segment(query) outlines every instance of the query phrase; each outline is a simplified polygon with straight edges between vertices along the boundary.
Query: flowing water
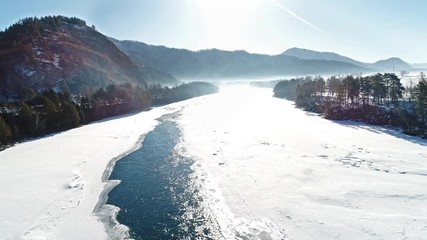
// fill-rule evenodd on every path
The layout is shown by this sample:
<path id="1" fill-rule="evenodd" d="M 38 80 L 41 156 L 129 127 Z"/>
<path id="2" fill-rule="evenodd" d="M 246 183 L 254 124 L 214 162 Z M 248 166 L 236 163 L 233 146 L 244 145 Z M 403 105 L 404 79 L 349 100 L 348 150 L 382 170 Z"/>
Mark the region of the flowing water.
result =
<path id="1" fill-rule="evenodd" d="M 151 132 L 147 134 L 141 148 L 118 161 L 110 178 L 121 180 L 120 184 L 109 193 L 108 203 L 117 206 L 121 209 L 117 217 L 118 222 L 129 227 L 131 237 L 135 239 L 217 239 L 221 237 L 217 222 L 212 216 L 199 190 L 201 182 L 199 181 L 192 168 L 194 161 L 180 155 L 176 149 L 180 135 L 180 131 L 174 122 L 164 121 Z"/>

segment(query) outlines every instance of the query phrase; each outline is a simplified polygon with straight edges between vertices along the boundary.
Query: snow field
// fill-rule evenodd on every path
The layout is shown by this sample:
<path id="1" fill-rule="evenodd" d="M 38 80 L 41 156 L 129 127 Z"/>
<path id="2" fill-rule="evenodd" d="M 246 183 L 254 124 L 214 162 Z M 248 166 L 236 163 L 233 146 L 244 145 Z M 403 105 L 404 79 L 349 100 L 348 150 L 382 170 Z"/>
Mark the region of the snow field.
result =
<path id="1" fill-rule="evenodd" d="M 188 155 L 198 160 L 215 178 L 228 206 L 236 218 L 243 218 L 247 222 L 271 220 L 274 225 L 283 235 L 293 239 L 424 239 L 427 233 L 427 141 L 407 136 L 396 131 L 381 127 L 349 122 L 333 122 L 294 108 L 290 101 L 272 98 L 271 90 L 258 89 L 247 87 L 231 87 L 223 89 L 221 93 L 202 100 L 185 108 L 179 121 L 183 129 L 183 143 Z M 277 239 L 272 235 L 265 239 Z"/>
<path id="2" fill-rule="evenodd" d="M 94 210 L 105 187 L 109 183 L 102 181 L 104 171 L 110 160 L 127 152 L 137 143 L 141 135 L 153 129 L 158 122 L 156 119 L 165 114 L 175 110 L 172 106 L 168 108 L 158 108 L 137 114 L 95 123 L 43 138 L 19 144 L 0 153 L 0 169 L 2 173 L 0 180 L 0 239 L 108 239 L 106 229 Z M 104 208 L 102 214 L 107 214 L 108 208 Z"/>

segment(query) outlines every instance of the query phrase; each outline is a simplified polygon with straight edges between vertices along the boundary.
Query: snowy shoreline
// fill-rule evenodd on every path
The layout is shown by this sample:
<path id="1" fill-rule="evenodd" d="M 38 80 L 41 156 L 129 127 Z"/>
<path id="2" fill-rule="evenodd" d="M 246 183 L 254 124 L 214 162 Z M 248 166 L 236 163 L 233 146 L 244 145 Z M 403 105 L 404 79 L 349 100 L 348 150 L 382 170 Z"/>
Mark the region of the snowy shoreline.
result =
<path id="1" fill-rule="evenodd" d="M 427 169 L 426 140 L 405 135 L 395 130 L 360 123 L 331 121 L 295 108 L 291 102 L 271 97 L 271 91 L 246 87 L 240 87 L 235 89 L 230 89 L 185 108 L 179 121 L 183 131 L 183 148 L 187 150 L 186 155 L 196 160 L 214 176 L 228 208 L 236 219 L 244 219 L 244 226 L 251 222 L 266 219 L 275 225 L 280 232 L 290 239 L 424 239 L 427 233 L 427 222 L 425 206 L 427 205 L 427 185 L 425 179 Z M 275 233 L 267 227 L 268 233 Z M 251 233 L 258 235 L 261 231 Z"/>
<path id="2" fill-rule="evenodd" d="M 149 131 L 140 136 L 139 140 L 135 144 L 133 147 L 124 153 L 110 160 L 107 165 L 102 176 L 101 180 L 105 185 L 104 189 L 99 196 L 99 200 L 95 207 L 93 211 L 94 214 L 99 217 L 100 221 L 105 225 L 107 234 L 111 238 L 115 238 L 120 239 L 129 238 L 130 236 L 128 227 L 119 223 L 117 219 L 117 215 L 120 209 L 115 206 L 110 205 L 106 203 L 108 199 L 108 195 L 111 190 L 119 184 L 120 184 L 120 180 L 109 180 L 110 175 L 113 171 L 117 161 L 131 153 L 141 147 L 145 136 Z"/>
<path id="3" fill-rule="evenodd" d="M 121 180 L 109 180 L 117 162 L 131 153 L 139 149 L 142 145 L 147 134 L 153 130 L 166 119 L 172 116 L 177 116 L 178 110 L 169 112 L 171 111 L 166 112 L 154 120 L 158 121 L 153 127 L 153 129 L 143 133 L 133 147 L 124 153 L 120 155 L 115 157 L 109 161 L 103 173 L 102 180 L 105 184 L 104 190 L 100 194 L 98 203 L 96 205 L 93 211 L 94 214 L 99 217 L 100 221 L 105 225 L 107 234 L 109 239 L 129 239 L 130 237 L 129 227 L 118 222 L 117 217 L 118 212 L 119 214 L 120 208 L 113 205 L 107 204 L 109 192 L 118 185 L 120 184 Z"/>
<path id="4" fill-rule="evenodd" d="M 109 239 L 111 234 L 125 234 L 127 228 L 114 222 L 114 216 L 119 210 L 112 206 L 104 205 L 108 192 L 119 182 L 115 181 L 106 181 L 117 160 L 139 147 L 145 134 L 152 130 L 159 123 L 158 118 L 166 114 L 177 111 L 179 105 L 174 104 L 152 109 L 148 111 L 101 121 L 33 141 L 25 142 L 0 152 L 0 167 L 2 174 L 0 181 L 0 190 L 2 194 L 0 201 L 0 223 L 3 228 L 0 232 L 0 239 Z M 108 229 L 112 223 L 114 228 Z"/>

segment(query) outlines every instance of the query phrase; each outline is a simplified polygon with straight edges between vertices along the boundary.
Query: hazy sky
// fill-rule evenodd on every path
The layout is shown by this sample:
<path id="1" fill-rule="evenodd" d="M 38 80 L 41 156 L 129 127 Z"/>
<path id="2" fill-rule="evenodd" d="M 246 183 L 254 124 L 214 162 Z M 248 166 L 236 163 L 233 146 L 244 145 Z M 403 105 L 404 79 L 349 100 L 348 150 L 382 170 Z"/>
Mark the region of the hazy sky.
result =
<path id="1" fill-rule="evenodd" d="M 420 62 L 427 62 L 427 0 L 60 0 L 1 0 L 0 19 L 0 29 L 4 29 L 11 24 L 22 18 L 30 16 L 59 15 L 75 16 L 85 20 L 90 25 L 94 24 L 101 33 L 120 39 L 128 39 L 141 41 L 150 44 L 195 50 L 210 48 L 229 50 L 244 50 L 255 53 L 279 54 L 289 48 L 298 47 L 321 51 L 332 51 L 361 61 L 370 62 L 395 56 L 411 63 Z"/>

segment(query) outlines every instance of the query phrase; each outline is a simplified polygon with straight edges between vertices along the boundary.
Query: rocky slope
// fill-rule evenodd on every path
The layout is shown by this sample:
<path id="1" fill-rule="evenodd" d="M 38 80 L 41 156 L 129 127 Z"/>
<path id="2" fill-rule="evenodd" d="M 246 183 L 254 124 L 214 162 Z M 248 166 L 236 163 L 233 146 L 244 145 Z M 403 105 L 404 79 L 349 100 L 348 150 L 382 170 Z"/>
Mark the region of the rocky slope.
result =
<path id="1" fill-rule="evenodd" d="M 39 91 L 50 88 L 77 93 L 91 93 L 101 87 L 112 84 L 130 83 L 146 87 L 148 82 L 154 82 L 158 79 L 165 78 L 175 79 L 173 77 L 135 64 L 130 58 L 116 47 L 107 37 L 95 30 L 95 27 L 89 27 L 83 20 L 58 16 L 53 17 L 29 18 L 22 20 L 0 33 L 0 99 L 19 99 L 25 97 L 33 91 Z"/>

